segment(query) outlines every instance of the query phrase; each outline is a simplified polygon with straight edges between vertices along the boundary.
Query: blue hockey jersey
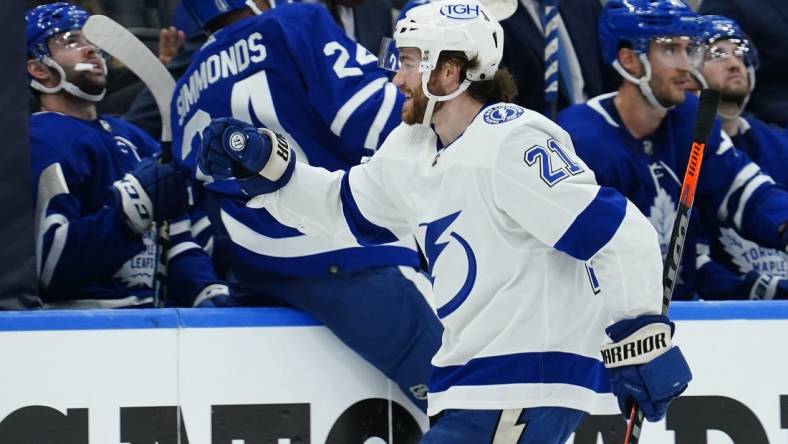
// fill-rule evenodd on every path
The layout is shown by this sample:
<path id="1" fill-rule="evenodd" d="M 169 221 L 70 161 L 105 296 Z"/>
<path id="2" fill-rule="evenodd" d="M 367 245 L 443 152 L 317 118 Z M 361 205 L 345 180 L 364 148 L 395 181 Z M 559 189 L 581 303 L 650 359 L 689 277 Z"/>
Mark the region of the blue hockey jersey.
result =
<path id="1" fill-rule="evenodd" d="M 728 225 L 714 225 L 707 228 L 709 241 L 708 246 L 699 248 L 697 285 L 699 295 L 705 299 L 745 299 L 751 297 L 752 282 L 742 280 L 747 273 L 767 274 L 781 278 L 788 278 L 788 255 L 779 249 L 763 247 L 742 237 Z M 788 184 L 788 135 L 785 131 L 767 125 L 750 114 L 739 118 L 742 126 L 741 132 L 732 137 L 733 144 L 745 153 L 780 185 L 784 187 Z"/>
<path id="2" fill-rule="evenodd" d="M 373 153 L 391 130 L 399 123 L 403 99 L 384 71 L 377 68 L 377 58 L 345 35 L 322 5 L 295 3 L 281 5 L 260 15 L 242 19 L 213 34 L 193 59 L 191 65 L 178 82 L 171 105 L 174 158 L 197 179 L 207 179 L 196 171 L 196 157 L 201 141 L 201 132 L 213 118 L 228 116 L 269 128 L 288 137 L 297 160 L 331 170 L 346 169 Z M 222 257 L 227 258 L 237 278 L 243 281 L 243 273 L 258 277 L 261 270 L 293 276 L 318 276 L 339 270 L 347 271 L 374 266 L 419 264 L 412 242 L 363 249 L 353 242 L 340 243 L 303 235 L 295 229 L 280 224 L 266 210 L 246 208 L 247 198 L 234 181 L 205 182 L 207 199 L 205 203 L 216 229 L 216 247 Z"/>
<path id="3" fill-rule="evenodd" d="M 158 152 L 158 144 L 139 128 L 113 117 L 101 115 L 97 120 L 88 121 L 54 112 L 41 112 L 30 117 L 30 148 L 36 212 L 36 253 L 39 277 L 43 298 L 49 307 L 70 308 L 109 308 L 150 305 L 152 301 L 152 281 L 155 258 L 155 233 L 152 228 L 142 236 L 136 234 L 127 226 L 120 202 L 111 189 L 112 183 L 134 168 L 141 158 L 148 157 Z M 189 216 L 173 223 L 168 284 L 173 303 L 188 305 L 204 287 L 217 281 L 208 256 L 194 240 L 201 235 L 199 219 L 193 224 Z"/>
<path id="4" fill-rule="evenodd" d="M 624 126 L 613 103 L 616 92 L 593 98 L 586 103 L 568 108 L 559 114 L 559 124 L 570 133 L 578 154 L 594 171 L 600 185 L 616 188 L 634 203 L 646 214 L 657 229 L 664 254 L 675 217 L 681 183 L 687 165 L 698 101 L 694 95 L 687 94 L 685 102 L 670 110 L 656 131 L 643 139 L 636 139 Z M 691 285 L 695 276 L 697 232 L 697 223 L 707 228 L 725 224 L 758 244 L 769 247 L 780 247 L 779 227 L 788 220 L 788 195 L 745 154 L 734 147 L 732 142 L 721 130 L 719 122 L 715 121 L 705 153 L 695 201 L 692 226 L 685 242 L 680 279 L 675 298 L 689 298 L 693 296 Z"/>

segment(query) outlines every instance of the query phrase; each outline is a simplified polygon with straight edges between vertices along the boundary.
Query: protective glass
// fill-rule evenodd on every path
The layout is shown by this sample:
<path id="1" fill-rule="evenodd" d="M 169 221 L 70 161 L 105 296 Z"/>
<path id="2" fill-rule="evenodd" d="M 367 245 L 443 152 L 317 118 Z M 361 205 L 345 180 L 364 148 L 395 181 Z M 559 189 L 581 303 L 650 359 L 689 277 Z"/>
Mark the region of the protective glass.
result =
<path id="1" fill-rule="evenodd" d="M 733 39 L 733 38 L 718 41 L 710 45 L 706 53 L 706 62 L 712 63 L 724 61 L 732 58 L 736 58 L 747 67 L 751 66 L 757 69 L 757 63 L 754 54 L 754 49 L 746 39 Z"/>
<path id="2" fill-rule="evenodd" d="M 77 50 L 89 46 L 96 47 L 87 40 L 82 32 L 78 30 L 69 31 L 58 34 L 52 37 L 51 44 L 57 47 L 67 50 Z"/>
<path id="3" fill-rule="evenodd" d="M 378 67 L 392 72 L 396 72 L 400 69 L 399 50 L 397 49 L 395 39 L 388 37 L 383 37 L 380 48 L 378 52 Z"/>
<path id="4" fill-rule="evenodd" d="M 652 39 L 650 47 L 650 55 L 662 64 L 669 67 L 685 70 L 699 69 L 704 61 L 705 53 L 705 47 L 697 43 L 697 41 L 687 36 L 676 36 L 674 37 L 661 37 Z"/>
<path id="5" fill-rule="evenodd" d="M 384 38 L 378 56 L 378 66 L 387 70 L 404 75 L 408 75 L 415 72 L 418 73 L 431 69 L 428 64 L 421 62 L 421 52 L 416 48 L 404 48 L 403 52 L 397 48 L 394 40 L 390 38 Z"/>

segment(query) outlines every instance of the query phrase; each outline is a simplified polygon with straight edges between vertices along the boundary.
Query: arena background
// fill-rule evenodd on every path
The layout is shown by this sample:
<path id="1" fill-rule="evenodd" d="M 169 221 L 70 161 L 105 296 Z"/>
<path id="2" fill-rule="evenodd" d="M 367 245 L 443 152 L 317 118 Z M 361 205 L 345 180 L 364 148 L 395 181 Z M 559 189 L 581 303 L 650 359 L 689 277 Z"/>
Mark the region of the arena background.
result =
<path id="1" fill-rule="evenodd" d="M 348 444 L 415 443 L 428 422 L 389 381 L 346 348 L 312 318 L 290 310 L 264 309 L 192 310 L 58 311 L 0 312 L 0 444 L 38 444 L 127 443 L 138 444 L 263 443 L 286 444 L 317 442 Z M 788 334 L 788 303 L 692 302 L 676 304 L 670 314 L 679 324 L 677 340 L 692 363 L 696 378 L 687 393 L 673 404 L 665 421 L 646 425 L 643 444 L 749 444 L 788 443 L 788 360 L 784 342 Z M 0 309 L 37 308 L 33 233 L 34 221 L 27 141 L 28 94 L 26 89 L 5 87 L 0 92 L 3 115 L 0 124 L 4 143 L 0 155 L 0 198 L 4 205 L 0 219 Z M 25 84 L 23 14 L 31 2 L 8 0 L 0 21 L 0 55 L 6 68 L 0 74 L 4 85 Z M 118 1 L 106 11 L 148 38 L 154 28 L 168 21 L 169 2 Z M 623 423 L 618 415 L 591 415 L 574 437 L 574 444 L 620 443 Z"/>

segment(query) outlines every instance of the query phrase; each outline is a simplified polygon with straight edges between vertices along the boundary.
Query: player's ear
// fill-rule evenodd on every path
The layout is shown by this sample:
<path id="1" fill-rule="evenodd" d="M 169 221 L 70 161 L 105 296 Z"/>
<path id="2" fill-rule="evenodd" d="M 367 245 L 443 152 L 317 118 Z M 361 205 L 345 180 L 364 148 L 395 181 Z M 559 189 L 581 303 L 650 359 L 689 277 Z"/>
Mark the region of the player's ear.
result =
<path id="1" fill-rule="evenodd" d="M 618 61 L 623 68 L 628 72 L 638 78 L 642 76 L 644 67 L 637 53 L 630 48 L 620 48 L 618 54 Z"/>
<path id="2" fill-rule="evenodd" d="M 38 60 L 34 59 L 27 59 L 27 71 L 29 75 L 40 83 L 45 84 L 52 79 L 54 79 L 54 74 L 51 69 L 42 62 Z"/>
<path id="3" fill-rule="evenodd" d="M 441 72 L 442 76 L 453 83 L 461 83 L 460 74 L 461 70 L 459 64 L 458 64 L 452 60 L 447 60 L 443 65 Z"/>

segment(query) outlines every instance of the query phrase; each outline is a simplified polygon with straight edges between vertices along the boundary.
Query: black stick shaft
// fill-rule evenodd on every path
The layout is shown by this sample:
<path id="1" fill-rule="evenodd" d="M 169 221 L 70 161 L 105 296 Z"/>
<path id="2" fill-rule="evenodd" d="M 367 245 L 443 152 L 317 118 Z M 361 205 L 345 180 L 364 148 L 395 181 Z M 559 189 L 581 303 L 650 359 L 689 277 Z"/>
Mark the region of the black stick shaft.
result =
<path id="1" fill-rule="evenodd" d="M 663 270 L 663 295 L 662 314 L 667 315 L 678 274 L 679 267 L 692 209 L 705 148 L 709 138 L 719 103 L 720 95 L 716 90 L 705 89 L 701 91 L 699 107 L 694 127 L 692 144 L 687 168 L 682 185 L 677 213 L 673 226 Z M 625 437 L 624 444 L 638 444 L 645 416 L 643 412 L 636 403 L 632 407 Z"/>

